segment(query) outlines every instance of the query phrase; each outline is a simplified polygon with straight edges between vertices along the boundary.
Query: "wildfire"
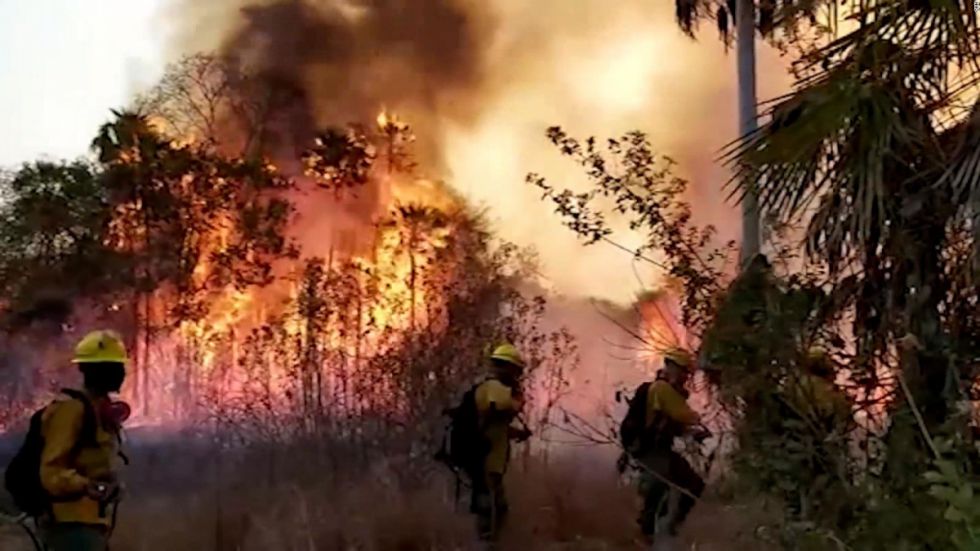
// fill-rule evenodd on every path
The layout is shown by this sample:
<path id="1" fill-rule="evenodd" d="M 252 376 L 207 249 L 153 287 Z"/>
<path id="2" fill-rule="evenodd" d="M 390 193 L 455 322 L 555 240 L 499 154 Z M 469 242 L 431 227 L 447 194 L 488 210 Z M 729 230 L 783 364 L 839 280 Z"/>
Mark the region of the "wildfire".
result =
<path id="1" fill-rule="evenodd" d="M 308 274 L 316 262 L 306 258 L 276 267 L 280 277 L 270 286 L 240 288 L 230 284 L 210 294 L 203 317 L 181 321 L 171 332 L 154 331 L 150 350 L 142 351 L 137 376 L 127 389 L 127 398 L 136 403 L 135 423 L 164 423 L 192 415 L 201 399 L 254 402 L 250 393 L 260 392 L 267 403 L 287 405 L 298 400 L 306 407 L 318 401 L 310 397 L 326 387 L 353 385 L 368 359 L 402 344 L 404 336 L 440 321 L 438 303 L 446 298 L 433 294 L 426 282 L 437 276 L 435 258 L 449 246 L 454 220 L 461 203 L 441 182 L 379 171 L 372 177 L 382 190 L 379 223 L 364 229 L 375 233 L 370 250 L 339 252 L 319 263 L 320 279 Z M 233 221 L 229 218 L 218 218 L 201 241 L 205 246 L 191 272 L 194 286 L 204 287 L 216 270 L 215 261 L 232 246 Z M 385 134 L 403 132 L 408 126 L 393 114 L 383 109 L 375 121 Z M 387 407 L 397 410 L 393 382 L 377 379 L 370 384 L 370 392 L 390 395 Z M 122 231 L 138 210 L 138 206 L 120 210 L 114 224 Z M 156 294 L 156 310 L 165 311 L 165 303 L 174 298 L 174 290 Z M 193 406 L 169 408 L 139 406 L 169 399 Z M 119 237 L 119 248 L 135 246 L 131 240 Z M 330 372 L 332 361 L 344 367 L 342 373 Z M 351 404 L 334 404 L 330 407 L 356 407 Z"/>
<path id="2" fill-rule="evenodd" d="M 199 321 L 183 321 L 179 327 L 179 332 L 185 339 L 198 344 L 201 350 L 201 367 L 204 372 L 209 372 L 213 367 L 215 358 L 218 353 L 218 340 L 230 331 L 241 326 L 255 303 L 254 292 L 244 291 L 228 287 L 223 295 L 212 304 L 209 316 Z"/>
<path id="3" fill-rule="evenodd" d="M 460 201 L 448 188 L 444 182 L 422 178 L 403 182 L 391 189 L 391 198 L 393 203 L 405 205 L 411 204 L 424 205 L 448 214 L 458 211 L 460 207 Z"/>
<path id="4" fill-rule="evenodd" d="M 640 359 L 645 362 L 652 362 L 659 359 L 664 351 L 672 347 L 689 348 L 686 332 L 681 322 L 679 305 L 674 297 L 665 291 L 640 300 L 638 306 L 640 317 L 639 335 L 646 344 L 639 352 Z"/>

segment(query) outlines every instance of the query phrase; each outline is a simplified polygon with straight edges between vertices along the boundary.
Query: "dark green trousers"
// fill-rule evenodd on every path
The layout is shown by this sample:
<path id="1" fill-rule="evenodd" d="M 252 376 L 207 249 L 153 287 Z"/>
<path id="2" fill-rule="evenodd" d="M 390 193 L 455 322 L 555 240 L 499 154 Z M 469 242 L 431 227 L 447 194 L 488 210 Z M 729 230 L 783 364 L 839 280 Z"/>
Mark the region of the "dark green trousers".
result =
<path id="1" fill-rule="evenodd" d="M 652 536 L 656 529 L 657 520 L 662 516 L 667 519 L 667 528 L 670 533 L 675 533 L 696 503 L 694 498 L 671 487 L 662 480 L 665 479 L 696 497 L 701 497 L 706 485 L 703 480 L 684 457 L 671 450 L 663 450 L 649 453 L 642 457 L 641 462 L 644 467 L 641 471 L 639 490 L 644 502 L 638 522 L 644 535 Z"/>
<path id="2" fill-rule="evenodd" d="M 476 514 L 478 535 L 483 540 L 496 540 L 505 522 L 509 508 L 503 486 L 503 475 L 498 473 L 477 473 L 471 479 L 472 484 L 471 505 L 471 512 Z"/>
<path id="3" fill-rule="evenodd" d="M 75 523 L 51 523 L 42 527 L 42 537 L 45 545 L 49 551 L 107 551 L 107 532 L 104 526 Z"/>

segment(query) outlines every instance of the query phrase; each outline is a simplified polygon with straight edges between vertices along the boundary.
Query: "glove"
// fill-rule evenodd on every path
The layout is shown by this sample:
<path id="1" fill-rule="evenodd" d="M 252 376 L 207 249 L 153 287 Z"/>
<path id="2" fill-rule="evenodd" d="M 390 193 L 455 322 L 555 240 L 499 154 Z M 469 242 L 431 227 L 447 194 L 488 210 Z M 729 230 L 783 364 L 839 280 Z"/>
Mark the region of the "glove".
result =
<path id="1" fill-rule="evenodd" d="M 625 472 L 629 464 L 629 457 L 627 453 L 623 451 L 620 455 L 617 461 L 617 470 L 621 475 Z"/>
<path id="2" fill-rule="evenodd" d="M 705 427 L 701 426 L 692 434 L 693 438 L 696 442 L 701 443 L 712 435 L 711 431 Z"/>
<path id="3" fill-rule="evenodd" d="M 532 436 L 532 432 L 526 428 L 522 428 L 518 429 L 514 429 L 513 435 L 515 439 L 519 442 L 523 442 L 527 440 Z"/>
<path id="4" fill-rule="evenodd" d="M 99 502 L 106 502 L 115 498 L 121 492 L 121 486 L 117 481 L 111 480 L 95 480 L 90 482 L 86 488 L 85 492 L 88 497 Z"/>

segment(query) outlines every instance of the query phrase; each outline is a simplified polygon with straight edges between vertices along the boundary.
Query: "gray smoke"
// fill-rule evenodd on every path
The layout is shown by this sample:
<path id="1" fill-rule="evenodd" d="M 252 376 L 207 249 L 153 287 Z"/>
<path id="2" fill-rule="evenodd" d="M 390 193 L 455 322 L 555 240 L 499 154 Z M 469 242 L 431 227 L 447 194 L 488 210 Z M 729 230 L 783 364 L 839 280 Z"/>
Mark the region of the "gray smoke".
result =
<path id="1" fill-rule="evenodd" d="M 437 164 L 437 134 L 431 127 L 439 118 L 450 117 L 463 120 L 472 113 L 472 98 L 482 83 L 482 56 L 493 30 L 488 15 L 473 2 L 462 0 L 281 0 L 273 2 L 247 1 L 237 13 L 239 18 L 231 33 L 221 42 L 220 54 L 239 60 L 266 83 L 282 91 L 290 104 L 278 130 L 279 146 L 302 150 L 319 128 L 352 122 L 371 123 L 382 106 L 409 116 L 417 130 L 421 160 L 427 165 Z"/>

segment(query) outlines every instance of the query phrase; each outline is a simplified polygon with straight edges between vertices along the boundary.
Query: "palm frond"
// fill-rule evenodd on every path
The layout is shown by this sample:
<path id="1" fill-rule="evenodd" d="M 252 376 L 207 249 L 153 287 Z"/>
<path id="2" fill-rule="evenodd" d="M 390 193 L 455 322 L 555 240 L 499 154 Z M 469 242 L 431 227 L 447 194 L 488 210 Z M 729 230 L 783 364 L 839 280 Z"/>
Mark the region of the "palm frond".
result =
<path id="1" fill-rule="evenodd" d="M 675 15 L 677 23 L 681 30 L 686 34 L 693 37 L 697 24 L 699 18 L 702 12 L 702 4 L 701 0 L 675 0 Z"/>
<path id="2" fill-rule="evenodd" d="M 950 131 L 955 137 L 956 141 L 949 168 L 936 185 L 940 186 L 950 185 L 955 195 L 961 200 L 968 201 L 972 198 L 980 197 L 980 99 L 975 105 L 969 118 L 961 123 L 959 127 Z"/>
<path id="3" fill-rule="evenodd" d="M 916 67 L 897 63 L 892 56 L 895 45 L 876 40 L 862 48 L 853 50 L 832 69 L 809 81 L 809 85 L 770 108 L 769 122 L 754 134 L 731 145 L 722 156 L 734 170 L 730 184 L 742 193 L 749 183 L 756 185 L 763 209 L 791 218 L 799 216 L 818 198 L 823 197 L 809 224 L 808 252 L 839 259 L 888 224 L 890 200 L 916 182 L 925 181 L 942 171 L 942 154 L 919 93 L 908 77 Z"/>
<path id="4" fill-rule="evenodd" d="M 716 14 L 716 21 L 718 30 L 723 42 L 728 43 L 730 36 L 729 16 L 728 9 L 724 6 L 718 6 Z"/>

